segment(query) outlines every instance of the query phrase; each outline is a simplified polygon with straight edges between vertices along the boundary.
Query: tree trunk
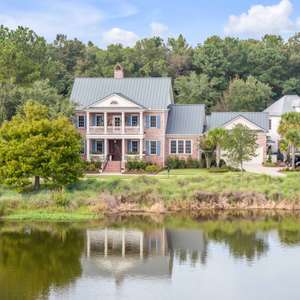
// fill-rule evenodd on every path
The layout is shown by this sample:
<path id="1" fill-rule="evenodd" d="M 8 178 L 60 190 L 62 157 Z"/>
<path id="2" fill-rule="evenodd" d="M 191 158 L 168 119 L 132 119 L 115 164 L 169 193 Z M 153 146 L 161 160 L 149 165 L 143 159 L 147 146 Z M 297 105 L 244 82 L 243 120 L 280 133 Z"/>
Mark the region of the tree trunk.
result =
<path id="1" fill-rule="evenodd" d="M 34 181 L 34 188 L 35 190 L 39 190 L 40 188 L 40 176 L 35 176 Z"/>
<path id="2" fill-rule="evenodd" d="M 217 145 L 216 150 L 216 163 L 218 168 L 220 168 L 221 151 L 221 149 L 219 145 Z"/>
<path id="3" fill-rule="evenodd" d="M 206 164 L 206 168 L 209 169 L 210 167 L 210 163 L 211 165 L 209 155 L 208 153 L 205 153 Z"/>
<path id="4" fill-rule="evenodd" d="M 292 169 L 295 169 L 295 148 L 292 144 L 291 148 L 292 156 Z"/>

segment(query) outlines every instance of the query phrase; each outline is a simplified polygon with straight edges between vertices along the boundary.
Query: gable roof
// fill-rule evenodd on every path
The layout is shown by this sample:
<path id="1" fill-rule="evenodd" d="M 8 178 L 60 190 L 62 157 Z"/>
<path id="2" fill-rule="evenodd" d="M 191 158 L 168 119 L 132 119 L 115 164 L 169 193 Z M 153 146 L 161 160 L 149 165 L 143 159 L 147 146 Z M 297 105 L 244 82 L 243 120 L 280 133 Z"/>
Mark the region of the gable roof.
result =
<path id="1" fill-rule="evenodd" d="M 222 127 L 223 126 L 227 123 L 235 119 L 240 116 L 251 122 L 265 131 L 268 131 L 269 125 L 268 117 L 268 113 L 264 112 L 212 112 L 210 116 L 208 117 L 207 118 L 207 129 L 210 130 L 216 128 Z"/>
<path id="2" fill-rule="evenodd" d="M 167 128 L 166 133 L 169 134 L 202 134 L 204 129 L 205 117 L 205 106 L 202 104 L 176 104 L 168 106 L 170 109 L 168 117 Z"/>
<path id="3" fill-rule="evenodd" d="M 141 108 L 145 108 L 145 107 L 131 99 L 120 93 L 115 93 L 111 94 L 98 101 L 96 101 L 88 105 L 87 107 L 92 107 L 97 104 L 99 104 L 103 102 L 111 97 L 113 97 L 115 95 L 120 97 L 140 107 Z"/>
<path id="4" fill-rule="evenodd" d="M 149 109 L 167 109 L 168 105 L 173 104 L 173 95 L 172 91 L 171 78 L 162 77 L 150 78 L 125 78 L 121 79 L 107 78 L 76 78 L 72 90 L 70 98 L 74 103 L 78 104 L 78 109 L 86 107 L 93 103 L 102 99 L 109 95 L 119 93 L 130 99 L 136 103 Z"/>
<path id="5" fill-rule="evenodd" d="M 287 95 L 285 96 L 284 96 L 275 102 L 266 109 L 263 111 L 269 113 L 269 115 L 278 116 L 280 116 L 285 113 L 295 111 L 295 107 L 300 106 L 300 97 L 296 95 Z"/>

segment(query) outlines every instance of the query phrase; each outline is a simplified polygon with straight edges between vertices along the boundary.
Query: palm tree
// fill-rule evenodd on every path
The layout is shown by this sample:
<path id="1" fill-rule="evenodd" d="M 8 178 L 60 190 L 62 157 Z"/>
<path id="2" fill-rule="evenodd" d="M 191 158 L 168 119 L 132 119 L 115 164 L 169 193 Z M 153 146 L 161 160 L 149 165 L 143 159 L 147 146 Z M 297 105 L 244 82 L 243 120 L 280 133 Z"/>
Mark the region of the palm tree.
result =
<path id="1" fill-rule="evenodd" d="M 297 147 L 300 147 L 300 131 L 296 129 L 289 129 L 286 133 L 285 138 L 289 145 L 289 147 L 291 151 L 292 161 L 292 168 L 295 169 L 295 155 Z"/>
<path id="2" fill-rule="evenodd" d="M 212 141 L 208 136 L 202 136 L 199 141 L 199 147 L 200 149 L 204 154 L 206 162 L 206 167 L 209 168 L 210 168 L 211 164 L 212 156 L 215 149 L 215 146 Z"/>
<path id="3" fill-rule="evenodd" d="M 208 137 L 211 141 L 214 146 L 215 146 L 216 150 L 216 163 L 218 168 L 220 167 L 221 153 L 222 148 L 224 147 L 227 140 L 228 134 L 228 133 L 225 129 L 221 128 L 216 128 L 208 132 Z"/>

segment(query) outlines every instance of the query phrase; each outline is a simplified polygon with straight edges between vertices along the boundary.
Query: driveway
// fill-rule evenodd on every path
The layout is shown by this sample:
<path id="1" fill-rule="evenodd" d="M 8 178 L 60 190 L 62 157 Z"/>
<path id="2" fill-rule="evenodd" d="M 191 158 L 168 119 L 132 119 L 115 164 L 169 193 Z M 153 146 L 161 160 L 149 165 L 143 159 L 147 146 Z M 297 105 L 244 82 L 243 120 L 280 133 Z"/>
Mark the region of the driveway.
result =
<path id="1" fill-rule="evenodd" d="M 279 172 L 279 170 L 282 168 L 274 167 L 265 167 L 259 164 L 253 164 L 248 163 L 244 164 L 244 169 L 248 172 L 263 174 L 271 176 L 287 176 L 284 174 Z"/>

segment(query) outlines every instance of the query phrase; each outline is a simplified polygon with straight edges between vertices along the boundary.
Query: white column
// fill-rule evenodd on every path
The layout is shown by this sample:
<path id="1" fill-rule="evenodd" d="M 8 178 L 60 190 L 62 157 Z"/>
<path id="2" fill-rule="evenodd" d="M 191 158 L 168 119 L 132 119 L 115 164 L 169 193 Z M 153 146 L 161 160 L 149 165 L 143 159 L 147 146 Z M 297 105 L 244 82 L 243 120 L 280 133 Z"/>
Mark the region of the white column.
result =
<path id="1" fill-rule="evenodd" d="M 122 234 L 122 257 L 125 257 L 125 249 L 126 243 L 125 234 L 125 230 L 123 227 Z"/>
<path id="2" fill-rule="evenodd" d="M 89 259 L 90 255 L 90 239 L 89 230 L 87 230 L 87 246 L 86 244 L 87 248 L 87 256 Z"/>
<path id="3" fill-rule="evenodd" d="M 104 156 L 106 160 L 107 154 L 107 146 L 108 142 L 107 144 L 107 139 L 104 139 Z"/>
<path id="4" fill-rule="evenodd" d="M 143 117 L 143 113 L 141 110 L 140 115 L 139 123 L 140 129 L 140 134 L 143 134 L 144 132 L 144 122 Z"/>
<path id="5" fill-rule="evenodd" d="M 144 237 L 143 232 L 141 232 L 140 237 L 140 259 L 143 259 L 143 241 Z"/>
<path id="6" fill-rule="evenodd" d="M 125 159 L 125 140 L 123 137 L 122 142 L 122 163 L 124 163 Z"/>
<path id="7" fill-rule="evenodd" d="M 104 133 L 107 134 L 107 112 L 104 112 Z"/>
<path id="8" fill-rule="evenodd" d="M 126 133 L 125 132 L 125 112 L 122 112 L 122 119 L 121 123 L 122 129 L 122 134 Z"/>
<path id="9" fill-rule="evenodd" d="M 141 138 L 139 142 L 139 154 L 141 161 L 143 157 L 143 139 Z"/>
<path id="10" fill-rule="evenodd" d="M 104 256 L 107 257 L 108 247 L 108 237 L 107 228 L 105 228 L 104 241 Z"/>
<path id="11" fill-rule="evenodd" d="M 87 134 L 89 134 L 90 128 L 90 117 L 89 119 L 90 115 L 89 111 L 87 111 L 86 114 L 86 128 Z"/>
<path id="12" fill-rule="evenodd" d="M 90 161 L 90 140 L 88 137 L 86 140 L 86 151 L 87 161 Z"/>

